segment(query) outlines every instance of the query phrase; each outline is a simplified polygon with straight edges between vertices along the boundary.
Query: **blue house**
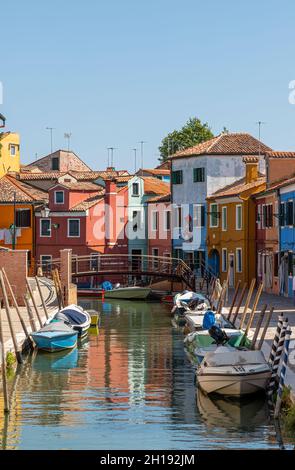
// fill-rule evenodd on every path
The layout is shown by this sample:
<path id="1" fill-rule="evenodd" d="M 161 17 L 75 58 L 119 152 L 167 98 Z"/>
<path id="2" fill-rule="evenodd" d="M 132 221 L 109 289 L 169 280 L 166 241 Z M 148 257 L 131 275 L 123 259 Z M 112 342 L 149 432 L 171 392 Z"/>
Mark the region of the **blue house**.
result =
<path id="1" fill-rule="evenodd" d="M 293 286 L 293 278 L 295 275 L 295 215 L 295 177 L 293 177 L 280 184 L 279 192 L 280 214 L 280 261 L 279 270 L 280 292 L 284 296 L 294 297 Z"/>

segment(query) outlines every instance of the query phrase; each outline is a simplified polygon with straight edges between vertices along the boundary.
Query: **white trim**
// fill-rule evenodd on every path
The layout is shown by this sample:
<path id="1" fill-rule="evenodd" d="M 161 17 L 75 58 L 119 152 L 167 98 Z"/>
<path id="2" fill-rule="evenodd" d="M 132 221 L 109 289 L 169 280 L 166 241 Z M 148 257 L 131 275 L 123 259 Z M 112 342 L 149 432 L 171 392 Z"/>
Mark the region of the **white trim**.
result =
<path id="1" fill-rule="evenodd" d="M 152 210 L 151 213 L 152 224 L 151 225 L 151 231 L 156 232 L 159 228 L 159 212 L 156 210 Z"/>
<path id="2" fill-rule="evenodd" d="M 80 238 L 80 219 L 78 218 L 69 218 L 67 221 L 67 237 L 70 238 Z M 70 221 L 75 221 L 76 219 L 79 223 L 79 235 L 70 235 L 69 232 Z"/>
<path id="3" fill-rule="evenodd" d="M 164 212 L 164 230 L 167 232 L 171 230 L 171 209 L 166 209 L 162 212 Z M 168 229 L 167 219 L 168 221 L 168 213 L 169 215 L 169 220 L 170 226 Z"/>
<path id="4" fill-rule="evenodd" d="M 227 272 L 228 262 L 227 248 L 222 248 L 221 267 L 222 272 Z M 226 266 L 224 266 L 224 253 L 226 254 L 225 258 L 226 262 Z"/>
<path id="5" fill-rule="evenodd" d="M 40 238 L 50 238 L 52 234 L 51 226 L 52 228 L 51 219 L 49 218 L 40 218 L 40 228 L 39 232 Z M 49 229 L 50 235 L 42 235 L 42 221 L 48 221 L 50 222 Z"/>
<path id="6" fill-rule="evenodd" d="M 243 208 L 242 204 L 237 204 L 236 207 L 236 230 L 240 231 L 241 230 L 243 229 Z M 238 208 L 242 209 L 241 210 L 241 225 L 242 226 L 238 227 Z"/>
<path id="7" fill-rule="evenodd" d="M 210 203 L 210 207 L 209 222 L 209 227 L 212 228 L 217 228 L 219 227 L 218 212 L 218 203 Z M 216 208 L 216 220 L 217 224 L 216 225 L 212 225 L 212 207 L 213 205 L 216 206 L 217 210 Z"/>
<path id="8" fill-rule="evenodd" d="M 57 205 L 64 205 L 65 203 L 64 190 L 56 190 L 58 191 L 54 191 L 54 204 Z M 56 199 L 56 194 L 58 193 L 62 193 L 63 195 L 63 202 L 57 202 Z"/>
<path id="9" fill-rule="evenodd" d="M 295 184 L 290 184 L 292 185 L 287 185 L 284 187 L 280 188 L 280 194 L 284 194 L 295 191 Z"/>
<path id="10" fill-rule="evenodd" d="M 196 228 L 201 228 L 205 226 L 206 225 L 202 225 L 202 209 L 204 206 L 204 212 L 205 210 L 205 204 L 197 203 L 198 204 L 193 204 L 193 227 Z M 204 223 L 205 221 L 205 213 L 204 215 Z M 199 224 L 196 223 L 199 222 Z M 198 219 L 199 216 L 199 221 Z"/>
<path id="11" fill-rule="evenodd" d="M 236 249 L 236 273 L 242 273 L 243 271 L 243 267 L 242 254 L 242 249 L 243 248 L 239 247 L 237 248 Z M 241 263 L 239 271 L 238 269 L 239 264 L 238 262 L 238 252 L 240 252 L 241 254 L 240 259 Z"/>
<path id="12" fill-rule="evenodd" d="M 226 232 L 228 227 L 227 220 L 227 216 L 228 212 L 227 210 L 227 206 L 222 206 L 221 211 L 221 219 L 222 231 Z M 225 212 L 225 216 L 224 218 L 224 214 Z"/>
<path id="13" fill-rule="evenodd" d="M 76 212 L 72 211 L 66 212 L 51 212 L 50 210 L 50 217 L 63 217 L 68 216 L 72 218 L 75 217 L 86 217 L 88 214 L 88 208 L 87 211 L 83 212 Z M 36 218 L 37 217 L 41 217 L 41 213 L 35 213 Z"/>

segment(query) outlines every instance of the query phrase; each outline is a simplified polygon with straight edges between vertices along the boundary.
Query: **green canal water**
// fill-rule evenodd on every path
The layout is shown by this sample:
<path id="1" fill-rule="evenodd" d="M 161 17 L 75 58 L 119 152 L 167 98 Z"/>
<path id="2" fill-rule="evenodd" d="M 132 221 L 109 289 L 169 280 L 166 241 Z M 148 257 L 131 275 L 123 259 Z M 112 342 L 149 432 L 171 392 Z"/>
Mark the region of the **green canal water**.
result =
<path id="1" fill-rule="evenodd" d="M 79 303 L 87 308 L 93 308 L 101 312 L 101 325 L 99 332 L 94 329 L 78 348 L 69 353 L 47 354 L 38 353 L 29 358 L 16 375 L 10 378 L 11 402 L 11 416 L 6 420 L 0 413 L 0 444 L 2 449 L 213 449 L 242 448 L 278 448 L 278 434 L 268 416 L 267 407 L 263 398 L 250 398 L 241 402 L 219 398 L 211 399 L 196 391 L 194 384 L 194 369 L 184 351 L 182 334 L 171 327 L 170 307 L 156 303 L 116 301 L 102 303 L 84 299 Z M 293 444 L 285 438 L 286 448 Z"/>

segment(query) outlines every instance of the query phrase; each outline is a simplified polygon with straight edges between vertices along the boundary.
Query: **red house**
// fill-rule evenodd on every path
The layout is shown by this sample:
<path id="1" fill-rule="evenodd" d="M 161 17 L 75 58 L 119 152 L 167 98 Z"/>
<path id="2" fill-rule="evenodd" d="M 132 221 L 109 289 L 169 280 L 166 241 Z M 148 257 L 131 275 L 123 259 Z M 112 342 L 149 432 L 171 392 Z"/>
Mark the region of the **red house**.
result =
<path id="1" fill-rule="evenodd" d="M 98 253 L 128 253 L 128 245 L 125 230 L 125 226 L 127 222 L 127 188 L 118 188 L 115 181 L 107 180 L 102 186 L 89 182 L 66 182 L 54 184 L 49 190 L 49 205 L 36 213 L 36 241 L 37 259 L 42 264 L 50 263 L 52 259 L 59 258 L 61 249 L 68 248 L 72 249 L 73 255 L 92 255 L 97 258 Z"/>

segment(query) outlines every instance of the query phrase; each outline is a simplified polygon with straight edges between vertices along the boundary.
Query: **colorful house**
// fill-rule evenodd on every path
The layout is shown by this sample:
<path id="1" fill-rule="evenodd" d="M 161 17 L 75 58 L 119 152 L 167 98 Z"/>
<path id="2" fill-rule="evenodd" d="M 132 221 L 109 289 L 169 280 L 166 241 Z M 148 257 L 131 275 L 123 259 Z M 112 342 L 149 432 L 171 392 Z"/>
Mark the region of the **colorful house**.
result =
<path id="1" fill-rule="evenodd" d="M 128 253 L 134 257 L 148 254 L 148 200 L 157 196 L 165 196 L 169 194 L 170 188 L 168 184 L 156 178 L 140 176 L 136 175 L 128 181 Z"/>
<path id="2" fill-rule="evenodd" d="M 166 195 L 162 196 L 157 196 L 148 200 L 148 255 L 156 257 L 171 257 L 171 201 L 170 192 Z"/>
<path id="3" fill-rule="evenodd" d="M 11 249 L 28 250 L 28 263 L 32 273 L 34 267 L 36 254 L 35 235 L 35 219 L 34 215 L 37 210 L 48 201 L 48 194 L 30 186 L 25 183 L 21 182 L 10 176 L 6 175 L 0 179 L 0 245 Z"/>
<path id="4" fill-rule="evenodd" d="M 264 176 L 259 173 L 259 158 L 254 156 L 252 157 L 244 157 L 242 162 L 246 165 L 245 177 L 217 191 L 207 199 L 207 211 L 208 215 L 207 236 L 208 258 L 209 264 L 211 268 L 220 278 L 222 282 L 228 277 L 230 287 L 234 286 L 239 279 L 242 284 L 247 283 L 248 287 L 253 277 L 255 277 L 256 271 L 255 255 L 256 251 L 256 242 L 255 244 L 256 230 L 255 225 L 256 219 L 255 202 L 251 196 L 265 190 L 266 185 Z"/>
<path id="5" fill-rule="evenodd" d="M 8 132 L 2 132 L 0 135 L 0 178 L 9 172 L 18 172 L 20 169 L 20 139 L 18 133 Z"/>
<path id="6" fill-rule="evenodd" d="M 275 294 L 279 294 L 280 290 L 279 268 L 281 260 L 279 240 L 280 238 L 280 212 L 279 189 L 295 170 L 295 152 L 275 152 L 266 152 L 265 158 L 266 162 L 266 172 L 267 178 L 266 187 L 266 191 L 255 196 L 256 210 L 256 251 L 257 269 L 256 267 L 257 281 L 263 281 L 264 291 Z M 287 290 L 288 280 L 281 285 L 285 285 L 283 291 Z M 287 232 L 282 230 L 284 239 Z"/>
<path id="7" fill-rule="evenodd" d="M 202 262 L 207 264 L 207 250 L 206 245 L 207 229 L 206 198 L 218 190 L 233 183 L 243 177 L 244 173 L 243 156 L 259 156 L 259 168 L 262 174 L 265 170 L 265 162 L 263 156 L 265 152 L 271 149 L 247 133 L 224 133 L 198 145 L 178 152 L 171 157 L 171 197 L 174 210 L 173 215 L 173 225 L 172 240 L 174 256 L 184 259 L 187 263 L 199 268 Z"/>
<path id="8" fill-rule="evenodd" d="M 128 254 L 128 246 L 125 228 L 127 221 L 127 203 L 128 197 L 127 188 L 117 188 L 115 181 L 108 180 L 104 187 L 88 182 L 66 182 L 54 184 L 49 190 L 49 202 L 47 208 L 39 211 L 36 215 L 36 234 L 37 256 L 42 265 L 50 264 L 52 260 L 60 257 L 60 250 L 66 247 L 72 249 L 73 255 L 82 256 L 93 256 L 93 263 L 97 263 L 99 254 L 112 253 Z"/>
<path id="9" fill-rule="evenodd" d="M 164 182 L 169 183 L 170 183 L 171 175 L 170 169 L 166 168 L 156 168 L 154 169 L 141 169 L 137 171 L 136 175 L 150 177 L 148 176 L 153 177 L 159 179 Z"/>

